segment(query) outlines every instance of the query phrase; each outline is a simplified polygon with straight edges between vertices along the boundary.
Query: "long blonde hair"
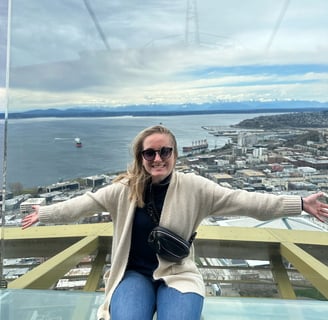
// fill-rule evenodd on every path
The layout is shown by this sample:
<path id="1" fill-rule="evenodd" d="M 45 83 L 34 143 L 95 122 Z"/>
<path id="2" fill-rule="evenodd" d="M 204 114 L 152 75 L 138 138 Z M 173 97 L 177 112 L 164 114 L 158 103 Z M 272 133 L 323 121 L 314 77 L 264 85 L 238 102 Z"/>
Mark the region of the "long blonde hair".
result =
<path id="1" fill-rule="evenodd" d="M 144 205 L 143 195 L 146 184 L 151 178 L 150 174 L 144 169 L 142 157 L 143 145 L 145 138 L 153 134 L 165 134 L 169 136 L 172 141 L 173 153 L 175 161 L 178 156 L 177 145 L 176 138 L 170 130 L 163 126 L 158 125 L 156 126 L 150 127 L 143 130 L 135 137 L 132 147 L 133 156 L 133 160 L 128 169 L 127 172 L 120 175 L 113 181 L 115 182 L 120 181 L 124 179 L 127 179 L 130 190 L 130 200 L 135 200 L 138 207 L 143 207 Z"/>

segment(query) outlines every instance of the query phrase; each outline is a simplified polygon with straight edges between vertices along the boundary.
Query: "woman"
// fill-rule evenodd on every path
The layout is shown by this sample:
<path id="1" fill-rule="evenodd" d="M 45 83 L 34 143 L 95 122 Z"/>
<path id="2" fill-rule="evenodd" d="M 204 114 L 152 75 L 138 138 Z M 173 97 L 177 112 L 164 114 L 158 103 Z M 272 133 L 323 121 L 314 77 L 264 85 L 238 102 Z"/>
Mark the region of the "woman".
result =
<path id="1" fill-rule="evenodd" d="M 202 278 L 193 260 L 193 246 L 186 258 L 173 262 L 155 253 L 154 249 L 148 244 L 148 236 L 158 224 L 188 240 L 204 218 L 210 215 L 245 215 L 264 220 L 284 216 L 301 214 L 302 209 L 322 221 L 328 217 L 327 210 L 328 206 L 318 200 L 322 193 L 317 193 L 304 198 L 297 196 L 278 196 L 269 194 L 251 193 L 241 190 L 230 190 L 196 174 L 183 174 L 174 170 L 177 158 L 177 144 L 174 135 L 163 126 L 155 126 L 144 130 L 136 137 L 133 147 L 134 159 L 129 171 L 118 177 L 114 183 L 93 193 L 89 192 L 82 196 L 54 205 L 35 208 L 35 212 L 25 217 L 21 223 L 24 229 L 39 221 L 45 223 L 68 222 L 103 211 L 110 212 L 114 227 L 111 268 L 105 276 L 105 299 L 98 311 L 98 319 L 126 320 L 133 319 L 151 320 L 156 311 L 158 320 L 200 320 L 205 292 Z"/>

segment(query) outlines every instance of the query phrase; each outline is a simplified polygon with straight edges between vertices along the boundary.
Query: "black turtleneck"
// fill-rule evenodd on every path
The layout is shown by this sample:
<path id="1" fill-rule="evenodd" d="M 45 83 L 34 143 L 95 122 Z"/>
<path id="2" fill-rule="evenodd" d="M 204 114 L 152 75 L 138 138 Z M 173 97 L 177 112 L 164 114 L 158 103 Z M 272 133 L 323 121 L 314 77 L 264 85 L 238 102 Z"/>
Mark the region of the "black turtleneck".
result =
<path id="1" fill-rule="evenodd" d="M 135 213 L 132 229 L 131 247 L 127 269 L 130 270 L 134 270 L 148 276 L 152 276 L 153 272 L 156 268 L 158 264 L 157 258 L 155 252 L 148 246 L 148 237 L 153 228 L 159 224 L 155 221 L 159 221 L 164 201 L 170 180 L 170 175 L 160 183 L 156 184 L 148 183 L 145 189 L 144 198 L 145 205 L 143 208 L 137 207 Z M 159 220 L 155 220 L 157 216 Z"/>

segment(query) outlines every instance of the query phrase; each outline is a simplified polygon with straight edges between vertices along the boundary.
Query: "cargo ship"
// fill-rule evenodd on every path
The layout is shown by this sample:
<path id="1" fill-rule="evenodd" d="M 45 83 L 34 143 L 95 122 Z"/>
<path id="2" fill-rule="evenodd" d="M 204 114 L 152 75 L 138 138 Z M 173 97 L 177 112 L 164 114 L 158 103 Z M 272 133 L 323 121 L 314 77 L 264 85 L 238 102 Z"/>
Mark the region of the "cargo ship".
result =
<path id="1" fill-rule="evenodd" d="M 208 149 L 208 143 L 206 139 L 202 140 L 199 140 L 193 141 L 191 146 L 183 146 L 183 152 L 187 153 L 190 152 L 197 152 L 206 151 L 204 150 Z"/>
<path id="2" fill-rule="evenodd" d="M 78 137 L 74 139 L 76 147 L 79 148 L 83 147 L 82 146 L 82 143 L 80 137 L 79 139 Z"/>

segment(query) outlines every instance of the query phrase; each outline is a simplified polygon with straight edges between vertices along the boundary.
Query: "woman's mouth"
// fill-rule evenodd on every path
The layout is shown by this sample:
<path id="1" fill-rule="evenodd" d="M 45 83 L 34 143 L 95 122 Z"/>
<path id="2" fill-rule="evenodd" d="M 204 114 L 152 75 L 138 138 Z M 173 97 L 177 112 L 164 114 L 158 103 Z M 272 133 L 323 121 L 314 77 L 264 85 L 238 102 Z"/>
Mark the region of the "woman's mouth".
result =
<path id="1" fill-rule="evenodd" d="M 165 163 L 154 163 L 153 165 L 152 163 L 152 168 L 162 168 L 166 167 Z"/>

